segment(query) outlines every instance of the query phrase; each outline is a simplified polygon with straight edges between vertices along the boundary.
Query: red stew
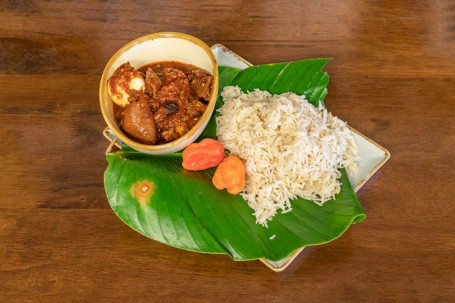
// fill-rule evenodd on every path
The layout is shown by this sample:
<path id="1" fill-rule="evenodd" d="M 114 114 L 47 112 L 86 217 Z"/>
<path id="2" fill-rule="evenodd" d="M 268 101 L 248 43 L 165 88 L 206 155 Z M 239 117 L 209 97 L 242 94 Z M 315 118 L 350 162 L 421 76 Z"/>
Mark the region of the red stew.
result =
<path id="1" fill-rule="evenodd" d="M 211 95 L 213 76 L 203 70 L 191 65 L 174 61 L 164 61 L 148 64 L 138 69 L 143 76 L 145 83 L 145 92 L 136 91 L 130 98 L 130 105 L 122 107 L 114 103 L 114 114 L 115 118 L 124 131 L 135 140 L 148 144 L 161 144 L 173 141 L 187 133 L 198 121 L 205 110 Z M 149 130 L 144 135 L 144 128 L 141 124 L 146 120 L 148 125 L 154 120 L 155 128 L 147 126 Z"/>

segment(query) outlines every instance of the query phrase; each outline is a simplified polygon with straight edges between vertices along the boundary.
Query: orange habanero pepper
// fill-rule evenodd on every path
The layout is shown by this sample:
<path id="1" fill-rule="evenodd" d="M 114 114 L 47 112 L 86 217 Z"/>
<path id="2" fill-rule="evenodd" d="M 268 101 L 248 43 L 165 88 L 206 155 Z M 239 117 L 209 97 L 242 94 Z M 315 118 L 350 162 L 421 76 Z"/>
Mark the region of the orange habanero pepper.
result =
<path id="1" fill-rule="evenodd" d="M 183 161 L 182 165 L 185 169 L 194 171 L 203 170 L 211 167 L 215 167 L 222 162 L 225 157 L 225 154 L 223 145 L 217 141 L 213 139 L 206 138 L 199 143 L 193 143 L 188 146 L 182 153 Z"/>
<path id="2" fill-rule="evenodd" d="M 230 194 L 238 194 L 244 189 L 245 185 L 245 165 L 238 157 L 234 156 L 230 156 L 226 157 L 217 168 L 213 177 L 212 181 L 215 187 L 220 190 L 226 188 Z"/>

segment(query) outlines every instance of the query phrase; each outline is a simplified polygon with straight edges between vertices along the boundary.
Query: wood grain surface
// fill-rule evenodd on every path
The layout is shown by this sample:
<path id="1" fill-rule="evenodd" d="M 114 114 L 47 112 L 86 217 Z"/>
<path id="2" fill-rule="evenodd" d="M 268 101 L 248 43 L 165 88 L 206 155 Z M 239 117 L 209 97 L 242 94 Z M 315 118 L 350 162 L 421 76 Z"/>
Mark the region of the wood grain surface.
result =
<path id="1" fill-rule="evenodd" d="M 0 1 L 0 140 L 2 144 L 0 181 L 0 302 L 393 302 L 455 302 L 455 151 L 455 4 L 453 0 L 425 1 L 206 1 L 68 1 Z M 255 64 L 318 57 L 333 57 L 325 69 L 331 75 L 326 104 L 331 111 L 367 136 L 389 149 L 392 157 L 357 194 L 367 215 L 366 220 L 352 227 L 340 238 L 330 243 L 306 250 L 284 272 L 275 273 L 258 261 L 234 262 L 228 256 L 198 254 L 169 247 L 139 235 L 120 221 L 111 210 L 104 191 L 103 173 L 107 166 L 104 154 L 108 144 L 102 134 L 105 124 L 100 111 L 98 97 L 99 80 L 104 66 L 118 48 L 137 37 L 158 31 L 177 31 L 195 35 L 209 44 L 222 43 Z"/>

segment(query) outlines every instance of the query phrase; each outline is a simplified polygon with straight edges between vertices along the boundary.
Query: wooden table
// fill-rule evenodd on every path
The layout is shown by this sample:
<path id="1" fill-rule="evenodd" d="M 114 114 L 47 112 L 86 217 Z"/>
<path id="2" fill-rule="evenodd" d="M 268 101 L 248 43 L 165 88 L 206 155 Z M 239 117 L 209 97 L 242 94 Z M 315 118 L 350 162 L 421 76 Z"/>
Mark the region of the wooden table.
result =
<path id="1" fill-rule="evenodd" d="M 198 4 L 193 1 L 134 1 L 3 1 L 0 5 L 0 139 L 2 143 L 0 197 L 0 302 L 174 302 L 299 302 L 360 301 L 385 302 L 447 302 L 455 300 L 455 205 L 455 6 L 453 1 L 231 1 L 221 0 Z M 98 104 L 98 88 L 101 73 L 108 60 L 118 48 L 134 38 L 158 31 L 178 31 L 195 35 L 209 44 L 222 43 L 255 64 L 319 57 L 333 57 L 325 69 L 331 77 L 326 102 L 329 109 L 356 129 L 389 149 L 392 157 L 357 194 L 367 215 L 367 220 L 351 227 L 339 240 L 304 251 L 283 273 L 275 273 L 258 261 L 234 262 L 227 256 L 198 254 L 169 247 L 143 237 L 126 226 L 112 212 L 104 192 L 103 173 L 107 166 L 104 154 L 108 143 L 100 134 L 105 126 Z"/>

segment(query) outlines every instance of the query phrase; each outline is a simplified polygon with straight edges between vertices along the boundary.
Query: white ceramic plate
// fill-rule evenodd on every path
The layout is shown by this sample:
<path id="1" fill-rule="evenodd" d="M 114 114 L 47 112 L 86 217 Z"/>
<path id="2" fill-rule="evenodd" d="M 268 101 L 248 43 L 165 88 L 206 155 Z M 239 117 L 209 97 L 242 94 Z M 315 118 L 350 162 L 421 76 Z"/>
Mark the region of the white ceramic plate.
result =
<path id="1" fill-rule="evenodd" d="M 359 163 L 359 173 L 355 176 L 348 175 L 351 183 L 355 190 L 358 191 L 361 187 L 390 157 L 388 150 L 376 143 L 359 132 L 350 127 L 349 127 L 356 142 L 359 146 L 359 155 L 361 159 Z M 227 66 L 244 69 L 252 65 L 237 54 L 219 43 L 211 47 L 217 61 L 218 66 Z M 264 259 L 260 259 L 264 264 L 275 271 L 282 271 L 294 260 L 303 249 L 299 249 L 290 256 L 282 260 L 275 262 Z"/>

